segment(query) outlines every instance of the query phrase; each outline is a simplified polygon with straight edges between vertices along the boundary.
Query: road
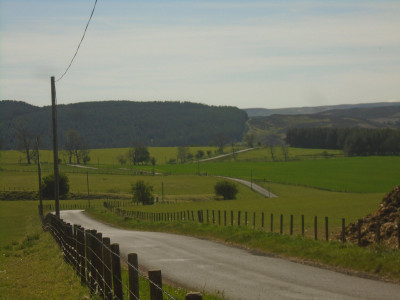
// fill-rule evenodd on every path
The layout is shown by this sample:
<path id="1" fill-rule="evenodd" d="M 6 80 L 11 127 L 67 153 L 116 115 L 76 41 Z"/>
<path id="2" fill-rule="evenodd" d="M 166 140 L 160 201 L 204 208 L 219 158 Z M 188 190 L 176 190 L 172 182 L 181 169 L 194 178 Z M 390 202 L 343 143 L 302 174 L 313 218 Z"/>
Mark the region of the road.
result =
<path id="1" fill-rule="evenodd" d="M 274 194 L 260 186 L 252 182 L 237 178 L 221 176 L 216 176 L 214 177 L 225 178 L 234 181 L 238 182 L 248 187 L 266 197 L 271 198 L 277 198 L 278 196 Z"/>
<path id="2" fill-rule="evenodd" d="M 86 229 L 94 229 L 111 238 L 111 243 L 119 243 L 122 254 L 137 253 L 139 258 L 139 264 L 147 269 L 161 269 L 164 278 L 191 289 L 199 291 L 220 291 L 229 299 L 386 299 L 400 299 L 400 285 L 356 277 L 328 270 L 292 262 L 282 259 L 259 255 L 255 255 L 245 250 L 227 246 L 222 244 L 190 237 L 164 233 L 131 231 L 119 229 L 102 223 L 87 216 L 81 211 L 61 211 L 61 218 L 72 224 L 80 224 Z"/>
<path id="3" fill-rule="evenodd" d="M 223 154 L 213 157 L 205 159 L 199 160 L 199 162 L 205 162 L 218 159 L 221 158 L 233 155 L 233 153 L 231 152 L 229 153 Z M 249 151 L 254 150 L 254 148 L 247 148 L 245 149 L 239 150 L 235 152 L 235 154 Z"/>

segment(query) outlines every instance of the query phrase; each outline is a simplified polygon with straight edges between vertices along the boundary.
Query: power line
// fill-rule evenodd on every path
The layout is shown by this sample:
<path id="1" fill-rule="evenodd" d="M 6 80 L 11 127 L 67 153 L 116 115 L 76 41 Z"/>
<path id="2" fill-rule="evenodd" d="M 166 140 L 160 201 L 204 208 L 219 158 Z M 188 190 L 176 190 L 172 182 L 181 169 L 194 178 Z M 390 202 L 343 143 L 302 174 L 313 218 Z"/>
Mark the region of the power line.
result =
<path id="1" fill-rule="evenodd" d="M 56 82 L 60 81 L 66 74 L 71 66 L 75 58 L 76 57 L 82 42 L 83 42 L 84 38 L 90 22 L 94 13 L 96 7 L 97 1 L 98 0 L 95 0 L 95 1 L 90 17 L 88 21 L 82 37 L 79 43 L 74 55 L 65 71 L 61 76 L 61 77 L 56 80 Z"/>

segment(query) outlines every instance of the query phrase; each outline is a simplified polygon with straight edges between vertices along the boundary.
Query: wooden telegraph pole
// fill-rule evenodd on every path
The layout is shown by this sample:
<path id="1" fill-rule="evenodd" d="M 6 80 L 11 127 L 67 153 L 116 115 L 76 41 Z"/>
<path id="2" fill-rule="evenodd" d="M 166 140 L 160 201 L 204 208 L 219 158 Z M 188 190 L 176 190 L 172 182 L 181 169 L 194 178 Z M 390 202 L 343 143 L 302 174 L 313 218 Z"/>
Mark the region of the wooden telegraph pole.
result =
<path id="1" fill-rule="evenodd" d="M 39 137 L 36 137 L 37 154 L 38 156 L 38 172 L 39 190 L 39 201 L 40 199 L 39 210 L 40 216 L 43 216 L 43 212 L 42 193 L 41 180 L 42 182 L 41 175 L 41 167 L 40 160 L 39 143 Z"/>
<path id="2" fill-rule="evenodd" d="M 60 217 L 59 198 L 59 181 L 58 158 L 58 154 L 57 131 L 57 125 L 56 102 L 56 98 L 55 79 L 53 75 L 51 78 L 51 86 L 52 108 L 52 119 L 53 141 L 53 147 L 54 169 L 54 180 L 55 202 L 56 216 Z"/>

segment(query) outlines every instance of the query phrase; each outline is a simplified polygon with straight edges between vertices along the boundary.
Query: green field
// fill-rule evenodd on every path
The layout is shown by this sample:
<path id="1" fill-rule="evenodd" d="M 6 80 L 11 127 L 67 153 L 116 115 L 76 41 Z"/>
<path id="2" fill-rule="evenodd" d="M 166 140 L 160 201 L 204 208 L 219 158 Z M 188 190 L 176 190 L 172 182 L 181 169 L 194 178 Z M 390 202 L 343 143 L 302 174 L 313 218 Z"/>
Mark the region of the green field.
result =
<path id="1" fill-rule="evenodd" d="M 266 149 L 258 149 L 251 151 L 237 154 L 235 162 L 232 157 L 224 159 L 232 161 L 212 161 L 200 163 L 176 164 L 157 164 L 154 168 L 150 166 L 124 166 L 116 165 L 112 157 L 117 157 L 118 153 L 127 149 L 114 149 L 92 150 L 93 154 L 98 152 L 100 164 L 96 164 L 93 158 L 89 166 L 97 169 L 85 169 L 61 165 L 60 170 L 69 174 L 98 174 L 118 174 L 122 176 L 131 175 L 135 172 L 145 171 L 151 173 L 154 169 L 155 173 L 167 173 L 175 175 L 201 174 L 231 176 L 251 180 L 259 180 L 278 183 L 299 185 L 334 191 L 369 193 L 380 193 L 387 192 L 400 183 L 400 156 L 342 157 L 338 151 L 327 152 L 340 157 L 328 158 L 321 158 L 321 150 L 299 149 L 291 148 L 290 150 L 295 156 L 305 158 L 300 160 L 280 161 L 271 161 L 263 156 L 268 154 Z M 0 173 L 1 179 L 0 188 L 4 190 L 16 188 L 31 188 L 35 181 L 33 180 L 36 169 L 35 165 L 28 166 L 16 163 L 15 158 L 22 154 L 15 151 L 2 151 L 2 163 Z M 113 187 L 112 183 L 103 185 L 100 190 L 96 186 L 102 176 L 93 178 L 93 191 L 106 192 L 107 189 L 125 190 L 121 187 Z M 150 148 L 150 152 L 157 153 L 157 157 L 161 157 L 159 161 L 163 161 L 162 149 L 165 149 L 166 157 L 175 152 L 177 148 Z M 43 174 L 48 174 L 52 172 L 52 164 L 42 163 Z M 71 179 L 76 176 L 79 182 L 84 182 L 82 175 L 70 175 Z M 79 184 L 71 188 L 81 190 Z M 7 173 L 12 171 L 21 173 Z M 25 175 L 28 180 L 24 180 Z"/>
<path id="2" fill-rule="evenodd" d="M 227 212 L 227 223 L 230 224 L 230 212 L 233 211 L 235 227 L 225 226 L 182 224 L 155 224 L 151 225 L 133 224 L 134 228 L 157 230 L 164 230 L 221 239 L 280 254 L 297 256 L 312 260 L 319 260 L 318 253 L 320 247 L 327 248 L 323 262 L 329 264 L 330 259 L 339 261 L 338 265 L 352 269 L 351 259 L 345 263 L 331 253 L 339 251 L 344 246 L 324 246 L 331 243 L 314 244 L 308 239 L 301 239 L 276 236 L 279 231 L 280 215 L 283 214 L 283 233 L 288 234 L 290 215 L 294 216 L 294 236 L 300 233 L 301 214 L 305 217 L 306 237 L 313 237 L 314 216 L 318 216 L 318 240 L 324 240 L 324 218 L 329 216 L 329 235 L 332 240 L 340 230 L 341 221 L 344 217 L 347 224 L 375 211 L 384 195 L 400 182 L 400 157 L 391 156 L 379 157 L 343 157 L 341 151 L 325 151 L 318 149 L 289 149 L 290 161 L 283 161 L 283 156 L 276 154 L 277 161 L 273 161 L 267 148 L 263 148 L 208 162 L 180 164 L 164 164 L 176 155 L 176 148 L 150 148 L 150 153 L 158 158 L 153 172 L 153 166 L 122 166 L 117 164 L 116 157 L 127 149 L 106 149 L 92 150 L 91 169 L 79 168 L 62 164 L 59 169 L 68 175 L 72 192 L 86 195 L 88 177 L 90 194 L 118 195 L 129 200 L 131 184 L 139 180 L 143 180 L 153 186 L 158 202 L 152 206 L 131 206 L 124 209 L 151 212 L 171 212 L 208 210 L 210 219 L 213 210 L 216 218 L 217 211 Z M 37 177 L 35 165 L 28 166 L 17 161 L 21 153 L 14 151 L 3 151 L 1 156 L 2 162 L 0 169 L 0 189 L 4 191 L 23 190 L 37 190 Z M 236 200 L 224 201 L 215 199 L 213 187 L 219 179 L 211 175 L 222 175 L 250 180 L 266 188 L 280 197 L 268 199 L 238 183 L 239 191 Z M 397 273 L 389 270 L 385 263 L 386 272 L 376 272 L 372 269 L 379 266 L 381 258 L 370 266 L 366 265 L 370 254 L 365 254 L 366 259 L 359 262 L 355 269 L 398 277 Z M 261 236 L 258 240 L 259 230 L 252 231 L 253 212 L 256 216 L 256 228 L 261 229 L 261 213 L 265 215 L 263 232 L 270 232 L 271 213 L 274 217 L 273 222 L 274 242 Z M 100 206 L 103 200 L 92 200 L 98 208 L 90 212 L 96 216 L 124 226 L 124 220 L 117 220 Z M 43 176 L 52 173 L 51 152 L 43 151 Z M 241 211 L 241 224 L 244 224 L 245 213 L 248 212 L 248 226 L 237 227 L 237 215 Z M 379 255 L 398 258 L 398 251 L 386 253 L 386 249 L 378 251 Z M 61 203 L 85 204 L 87 199 L 80 200 L 62 200 Z M 304 254 L 298 254 L 304 250 L 291 250 L 286 247 L 294 248 L 317 247 Z M 345 248 L 356 256 L 358 250 Z M 37 205 L 36 201 L 28 201 L 27 205 Z M 201 148 L 191 148 L 192 153 Z"/>

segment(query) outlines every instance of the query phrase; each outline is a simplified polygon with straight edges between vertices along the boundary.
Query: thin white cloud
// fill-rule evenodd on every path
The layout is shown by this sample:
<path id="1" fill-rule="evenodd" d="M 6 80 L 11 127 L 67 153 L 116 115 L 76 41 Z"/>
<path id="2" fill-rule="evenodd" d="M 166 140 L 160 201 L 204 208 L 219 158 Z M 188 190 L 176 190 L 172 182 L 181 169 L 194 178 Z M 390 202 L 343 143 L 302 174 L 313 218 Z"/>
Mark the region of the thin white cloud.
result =
<path id="1" fill-rule="evenodd" d="M 400 73 L 400 15 L 399 4 L 392 2 L 309 2 L 300 1 L 288 2 L 188 2 L 183 3 L 150 3 L 155 8 L 188 12 L 191 8 L 198 7 L 205 11 L 216 11 L 214 17 L 179 13 L 175 21 L 173 14 L 162 19 L 152 18 L 162 12 L 147 12 L 140 16 L 132 9 L 136 7 L 132 3 L 116 6 L 106 13 L 106 6 L 100 6 L 76 60 L 69 73 L 57 87 L 60 102 L 109 99 L 158 100 L 166 99 L 199 101 L 211 104 L 231 104 L 239 106 L 292 106 L 317 101 L 332 104 L 336 101 L 384 100 L 399 97 Z M 49 77 L 63 72 L 75 49 L 83 29 L 78 24 L 83 22 L 84 16 L 71 16 L 70 22 L 66 26 L 64 16 L 59 24 L 54 18 L 44 18 L 31 25 L 6 26 L 7 30 L 1 32 L 2 43 L 1 78 L 1 98 L 17 98 L 40 104 L 46 104 L 49 85 Z M 226 20 L 219 18 L 224 8 L 228 8 Z M 20 79 L 24 80 L 27 89 L 21 90 Z M 113 13 L 122 9 L 126 11 L 120 16 Z M 244 10 L 243 17 L 236 14 Z M 275 102 L 265 101 L 273 98 Z"/>

